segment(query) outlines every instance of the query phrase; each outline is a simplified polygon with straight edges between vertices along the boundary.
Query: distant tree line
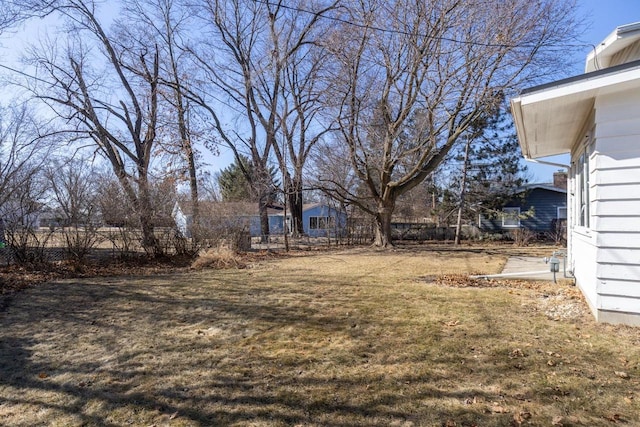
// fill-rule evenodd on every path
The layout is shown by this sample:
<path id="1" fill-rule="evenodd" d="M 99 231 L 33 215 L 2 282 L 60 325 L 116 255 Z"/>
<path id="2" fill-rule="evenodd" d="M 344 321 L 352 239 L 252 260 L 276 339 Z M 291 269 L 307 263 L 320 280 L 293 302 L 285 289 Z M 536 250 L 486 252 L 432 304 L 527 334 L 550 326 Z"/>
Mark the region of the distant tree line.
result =
<path id="1" fill-rule="evenodd" d="M 525 85 L 562 70 L 564 45 L 573 41 L 578 30 L 573 1 L 480 0 L 366 0 L 132 0 L 107 3 L 90 0 L 27 0 L 9 3 L 0 16 L 0 32 L 43 16 L 55 20 L 64 31 L 53 31 L 35 41 L 24 51 L 23 68 L 6 76 L 12 85 L 22 89 L 22 97 L 8 106 L 3 118 L 0 169 L 0 201 L 12 197 L 1 215 L 8 221 L 7 207 L 53 205 L 65 224 L 93 224 L 98 214 L 102 223 L 130 224 L 140 229 L 142 245 L 148 254 L 159 255 L 164 251 L 153 229 L 170 221 L 170 209 L 181 196 L 189 204 L 194 230 L 203 220 L 200 207 L 203 200 L 250 200 L 258 203 L 263 238 L 269 238 L 268 206 L 276 201 L 285 202 L 293 218 L 293 234 L 302 234 L 302 207 L 306 196 L 318 191 L 370 217 L 375 225 L 374 245 L 391 246 L 391 217 L 414 204 L 447 222 L 459 212 L 462 219 L 510 194 L 526 178 L 518 164 L 518 148 L 509 125 L 507 99 Z M 206 158 L 222 149 L 231 151 L 235 163 L 210 177 Z"/>

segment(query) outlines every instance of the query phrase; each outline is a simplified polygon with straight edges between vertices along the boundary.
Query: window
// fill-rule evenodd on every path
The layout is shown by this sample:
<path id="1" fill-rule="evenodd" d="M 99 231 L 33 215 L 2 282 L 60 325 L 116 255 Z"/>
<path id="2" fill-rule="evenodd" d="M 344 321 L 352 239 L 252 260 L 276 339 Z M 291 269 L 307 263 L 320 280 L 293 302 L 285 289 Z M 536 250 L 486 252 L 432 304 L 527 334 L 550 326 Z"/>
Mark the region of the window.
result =
<path id="1" fill-rule="evenodd" d="M 330 229 L 335 227 L 335 217 L 318 217 L 312 216 L 314 217 L 310 217 L 310 229 L 314 230 L 321 229 Z"/>
<path id="2" fill-rule="evenodd" d="M 592 138 L 590 133 L 586 138 L 586 144 L 580 150 L 576 160 L 573 164 L 573 172 L 575 185 L 574 200 L 575 211 L 573 215 L 576 225 L 587 228 L 590 228 L 590 169 L 589 164 L 592 151 Z"/>
<path id="3" fill-rule="evenodd" d="M 520 227 L 520 207 L 503 207 L 502 224 L 502 228 L 516 228 Z"/>
<path id="4" fill-rule="evenodd" d="M 567 207 L 558 207 L 557 210 L 557 219 L 562 220 L 566 220 L 567 218 Z"/>

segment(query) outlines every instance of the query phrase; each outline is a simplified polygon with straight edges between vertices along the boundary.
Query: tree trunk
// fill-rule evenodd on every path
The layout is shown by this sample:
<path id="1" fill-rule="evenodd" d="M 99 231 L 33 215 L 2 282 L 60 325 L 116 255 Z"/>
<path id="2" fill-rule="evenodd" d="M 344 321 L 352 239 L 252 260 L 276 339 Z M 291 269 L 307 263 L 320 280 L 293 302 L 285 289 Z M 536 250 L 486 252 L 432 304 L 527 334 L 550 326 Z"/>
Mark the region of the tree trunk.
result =
<path id="1" fill-rule="evenodd" d="M 185 146 L 187 157 L 189 173 L 190 192 L 192 205 L 193 225 L 198 229 L 200 213 L 199 212 L 199 198 L 198 191 L 197 170 L 193 148 L 190 140 Z M 193 236 L 196 238 L 199 236 Z"/>
<path id="2" fill-rule="evenodd" d="M 142 233 L 142 245 L 144 249 L 147 254 L 152 254 L 155 256 L 161 255 L 161 251 L 154 233 L 154 226 L 152 221 L 147 214 L 141 212 L 139 215 L 139 219 L 141 227 Z"/>
<path id="3" fill-rule="evenodd" d="M 146 174 L 139 178 L 139 182 L 138 191 L 136 192 L 131 183 L 122 166 L 118 164 L 112 164 L 113 169 L 124 192 L 128 200 L 134 208 L 136 217 L 141 229 L 142 235 L 142 240 L 141 244 L 146 253 L 157 256 L 161 253 L 159 245 L 154 233 L 154 227 L 152 217 L 152 212 L 148 184 Z"/>
<path id="4" fill-rule="evenodd" d="M 268 205 L 269 195 L 265 189 L 260 189 L 259 206 L 260 228 L 261 239 L 261 243 L 268 243 L 269 239 L 270 232 L 268 212 Z"/>
<path id="5" fill-rule="evenodd" d="M 140 223 L 142 234 L 142 245 L 146 253 L 158 256 L 162 253 L 158 240 L 155 236 L 154 230 L 153 215 L 147 178 L 145 173 L 143 176 L 139 178 L 139 193 L 137 197 L 138 218 Z"/>
<path id="6" fill-rule="evenodd" d="M 462 216 L 464 207 L 465 199 L 466 183 L 468 163 L 470 143 L 470 139 L 467 137 L 465 148 L 464 161 L 463 165 L 461 186 L 460 193 L 460 199 L 457 218 L 454 245 L 459 245 L 460 243 L 462 220 Z"/>
<path id="7" fill-rule="evenodd" d="M 375 219 L 375 228 L 376 226 L 375 235 L 374 246 L 384 248 L 393 246 L 391 231 L 391 221 L 394 208 L 394 204 L 392 203 L 380 201 Z"/>
<path id="8" fill-rule="evenodd" d="M 299 183 L 294 182 L 287 193 L 287 196 L 289 205 L 290 215 L 292 219 L 292 229 L 291 231 L 294 236 L 298 237 L 304 234 L 303 222 L 302 218 L 303 214 L 303 202 L 302 189 Z"/>

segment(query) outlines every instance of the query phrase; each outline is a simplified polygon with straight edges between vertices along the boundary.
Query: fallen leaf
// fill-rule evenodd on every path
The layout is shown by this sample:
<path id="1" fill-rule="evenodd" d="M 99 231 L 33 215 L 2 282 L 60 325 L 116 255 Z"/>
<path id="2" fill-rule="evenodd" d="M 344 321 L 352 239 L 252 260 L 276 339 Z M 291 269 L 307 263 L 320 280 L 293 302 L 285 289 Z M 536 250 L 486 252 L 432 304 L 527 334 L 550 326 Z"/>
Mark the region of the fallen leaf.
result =
<path id="1" fill-rule="evenodd" d="M 621 371 L 615 371 L 615 375 L 621 378 L 625 379 L 629 379 L 630 377 L 627 372 Z"/>
<path id="2" fill-rule="evenodd" d="M 557 364 L 552 360 L 548 360 L 547 365 L 550 366 L 554 366 Z"/>
<path id="3" fill-rule="evenodd" d="M 521 412 L 514 414 L 513 419 L 512 426 L 520 427 L 525 421 L 529 420 L 532 416 L 530 412 L 523 411 L 525 412 Z"/>
<path id="4" fill-rule="evenodd" d="M 169 420 L 172 420 L 178 417 L 178 411 L 174 412 L 169 418 Z"/>
<path id="5" fill-rule="evenodd" d="M 499 405 L 497 405 L 493 404 L 495 405 L 491 407 L 490 410 L 493 413 L 499 413 L 497 414 L 509 413 L 509 410 Z"/>
<path id="6" fill-rule="evenodd" d="M 44 372 L 40 372 L 38 375 L 39 378 L 41 379 L 45 379 L 49 377 L 49 375 L 48 374 Z"/>
<path id="7" fill-rule="evenodd" d="M 443 323 L 445 324 L 445 325 L 450 327 L 457 326 L 459 323 L 459 321 L 457 320 L 453 321 L 451 321 Z"/>
<path id="8" fill-rule="evenodd" d="M 455 421 L 450 419 L 443 424 L 443 427 L 456 427 L 457 425 Z"/>
<path id="9" fill-rule="evenodd" d="M 624 421 L 620 415 L 616 413 L 606 417 L 605 418 L 609 421 L 614 422 L 612 423 L 624 422 Z"/>
<path id="10" fill-rule="evenodd" d="M 563 426 L 563 417 L 559 416 L 555 416 L 552 420 L 552 426 Z"/>
<path id="11" fill-rule="evenodd" d="M 512 350 L 509 357 L 512 358 L 525 357 L 525 355 L 523 351 L 519 348 L 515 348 L 517 349 Z"/>
<path id="12" fill-rule="evenodd" d="M 520 412 L 519 414 L 520 418 L 524 420 L 528 420 L 532 418 L 532 414 L 530 412 L 524 411 L 526 412 Z"/>

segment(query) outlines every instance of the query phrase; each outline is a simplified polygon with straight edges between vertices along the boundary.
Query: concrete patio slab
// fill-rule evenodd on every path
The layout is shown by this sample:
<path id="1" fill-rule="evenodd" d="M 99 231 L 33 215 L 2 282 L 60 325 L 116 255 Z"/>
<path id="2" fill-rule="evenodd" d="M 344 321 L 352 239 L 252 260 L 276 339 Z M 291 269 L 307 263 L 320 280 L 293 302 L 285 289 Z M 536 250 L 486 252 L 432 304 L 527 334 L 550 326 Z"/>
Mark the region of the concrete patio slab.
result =
<path id="1" fill-rule="evenodd" d="M 508 258 L 507 262 L 504 267 L 501 274 L 513 274 L 513 278 L 528 280 L 553 281 L 553 273 L 549 271 L 550 267 L 549 264 L 545 263 L 542 257 L 513 256 Z M 562 277 L 562 272 L 560 272 L 555 274 L 558 279 Z"/>

